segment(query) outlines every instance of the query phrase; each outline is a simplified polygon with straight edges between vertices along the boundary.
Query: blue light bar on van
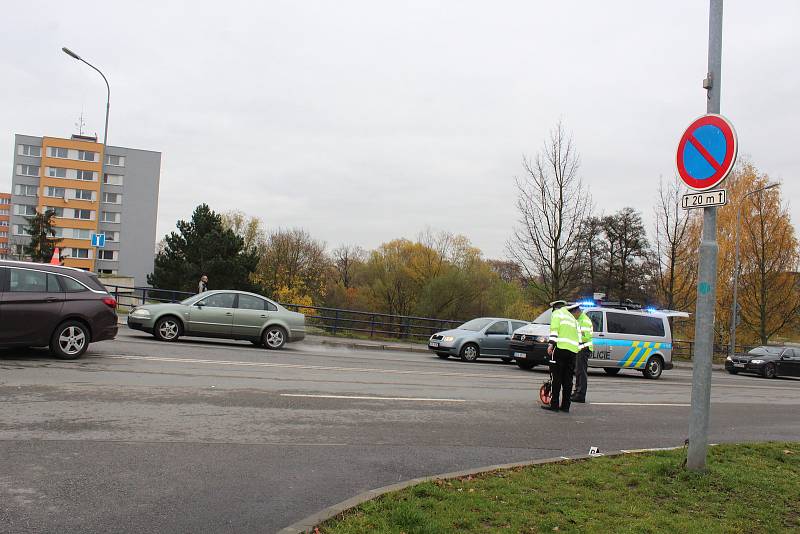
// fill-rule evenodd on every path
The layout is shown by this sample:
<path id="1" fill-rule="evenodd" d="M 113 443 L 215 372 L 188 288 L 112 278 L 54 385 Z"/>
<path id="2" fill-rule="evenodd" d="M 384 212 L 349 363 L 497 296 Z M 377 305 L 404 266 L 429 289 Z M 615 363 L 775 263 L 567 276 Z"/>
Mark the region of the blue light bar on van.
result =
<path id="1" fill-rule="evenodd" d="M 579 301 L 578 303 L 581 308 L 586 308 L 593 307 L 597 306 L 595 302 L 591 300 L 585 300 L 583 301 Z"/>
<path id="2" fill-rule="evenodd" d="M 654 313 L 658 311 L 657 308 L 653 307 L 649 307 L 645 308 L 645 311 L 649 313 Z"/>

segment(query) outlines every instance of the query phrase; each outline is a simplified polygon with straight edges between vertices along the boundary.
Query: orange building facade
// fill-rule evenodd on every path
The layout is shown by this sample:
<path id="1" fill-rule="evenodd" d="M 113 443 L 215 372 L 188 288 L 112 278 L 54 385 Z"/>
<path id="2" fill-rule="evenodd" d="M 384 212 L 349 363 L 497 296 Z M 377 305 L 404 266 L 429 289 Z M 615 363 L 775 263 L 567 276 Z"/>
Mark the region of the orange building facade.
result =
<path id="1" fill-rule="evenodd" d="M 7 259 L 10 253 L 9 244 L 11 197 L 11 193 L 0 193 L 0 259 Z"/>

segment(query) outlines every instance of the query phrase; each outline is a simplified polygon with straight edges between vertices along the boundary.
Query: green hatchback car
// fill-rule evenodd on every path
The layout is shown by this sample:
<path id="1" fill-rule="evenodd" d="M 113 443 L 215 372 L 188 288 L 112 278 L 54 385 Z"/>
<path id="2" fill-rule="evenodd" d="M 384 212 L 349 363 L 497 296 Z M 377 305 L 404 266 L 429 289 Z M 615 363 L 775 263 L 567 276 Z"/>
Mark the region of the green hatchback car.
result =
<path id="1" fill-rule="evenodd" d="M 305 336 L 305 316 L 300 313 L 289 311 L 277 303 L 257 294 L 230 290 L 207 291 L 188 298 L 182 302 L 145 305 L 137 307 L 128 315 L 128 326 L 132 329 L 148 332 L 161 341 L 174 341 L 183 336 L 190 336 L 246 340 L 256 345 L 275 350 L 283 347 L 285 343 L 302 340 Z"/>

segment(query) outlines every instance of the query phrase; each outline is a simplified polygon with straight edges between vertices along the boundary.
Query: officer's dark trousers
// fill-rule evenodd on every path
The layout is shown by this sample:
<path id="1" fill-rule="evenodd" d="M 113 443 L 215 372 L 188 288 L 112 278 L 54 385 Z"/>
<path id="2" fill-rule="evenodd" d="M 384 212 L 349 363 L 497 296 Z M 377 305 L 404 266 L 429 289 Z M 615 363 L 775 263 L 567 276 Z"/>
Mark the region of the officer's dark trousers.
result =
<path id="1" fill-rule="evenodd" d="M 551 407 L 564 410 L 569 410 L 571 402 L 571 395 L 573 384 L 573 379 L 575 364 L 575 353 L 566 350 L 555 348 L 554 355 L 555 364 L 551 364 L 551 371 L 553 379 L 552 384 L 552 388 Z"/>
<path id="2" fill-rule="evenodd" d="M 576 399 L 585 400 L 587 389 L 588 371 L 588 362 L 590 351 L 587 349 L 583 349 L 576 355 L 575 372 L 575 387 L 574 396 Z"/>

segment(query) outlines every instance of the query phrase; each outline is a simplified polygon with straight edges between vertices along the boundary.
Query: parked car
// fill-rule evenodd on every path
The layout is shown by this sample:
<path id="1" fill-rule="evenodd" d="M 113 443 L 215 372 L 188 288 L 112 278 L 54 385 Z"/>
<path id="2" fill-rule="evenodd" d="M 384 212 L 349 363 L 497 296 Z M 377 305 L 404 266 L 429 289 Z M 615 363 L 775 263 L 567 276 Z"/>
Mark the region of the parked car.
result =
<path id="1" fill-rule="evenodd" d="M 672 369 L 672 341 L 669 317 L 689 317 L 685 312 L 651 310 L 622 304 L 614 305 L 600 305 L 586 302 L 585 310 L 593 323 L 593 352 L 589 360 L 589 367 L 602 368 L 607 374 L 616 375 L 623 369 L 633 369 L 641 372 L 647 378 L 658 379 L 663 371 Z M 509 356 L 514 357 L 518 366 L 523 369 L 531 369 L 537 365 L 546 365 L 549 359 L 547 352 L 550 319 L 552 310 L 548 309 L 528 325 L 514 331 L 509 349 Z"/>
<path id="2" fill-rule="evenodd" d="M 507 318 L 477 318 L 463 324 L 457 328 L 437 333 L 431 336 L 427 347 L 441 358 L 446 359 L 451 356 L 459 356 L 463 361 L 472 362 L 481 357 L 501 358 L 506 361 L 513 361 L 508 352 L 511 332 L 527 324 L 526 322 Z"/>
<path id="3" fill-rule="evenodd" d="M 774 378 L 778 376 L 789 376 L 800 377 L 800 348 L 773 346 L 760 346 L 750 350 L 745 354 L 736 354 L 727 358 L 725 364 L 725 369 L 731 374 L 736 374 L 740 372 L 758 374 L 765 378 Z"/>
<path id="4" fill-rule="evenodd" d="M 188 298 L 181 302 L 145 305 L 137 307 L 128 315 L 128 327 L 150 333 L 158 340 L 172 342 L 183 336 L 193 336 L 245 340 L 269 349 L 281 349 L 285 343 L 302 340 L 305 336 L 305 316 L 300 313 L 289 311 L 277 303 L 260 295 L 246 292 L 229 290 L 219 290 L 201 293 Z"/>
<path id="5" fill-rule="evenodd" d="M 95 274 L 75 268 L 46 264 L 0 260 L 0 347 L 49 347 L 53 355 L 62 359 L 76 359 L 82 356 L 92 342 L 113 339 L 117 333 L 116 301 L 107 291 Z"/>

